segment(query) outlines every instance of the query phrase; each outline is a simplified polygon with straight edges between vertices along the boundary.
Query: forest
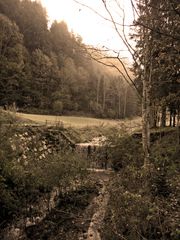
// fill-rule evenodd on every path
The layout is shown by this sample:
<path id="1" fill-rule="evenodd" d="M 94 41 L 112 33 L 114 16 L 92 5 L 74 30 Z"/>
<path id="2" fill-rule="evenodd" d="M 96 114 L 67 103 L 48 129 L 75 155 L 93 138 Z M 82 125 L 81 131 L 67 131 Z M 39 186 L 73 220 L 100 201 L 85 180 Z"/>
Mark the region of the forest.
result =
<path id="1" fill-rule="evenodd" d="M 122 76 L 120 76 L 114 71 L 110 71 L 100 64 L 90 58 L 87 45 L 83 44 L 81 36 L 69 31 L 65 22 L 59 22 L 55 21 L 49 26 L 47 13 L 40 3 L 26 0 L 11 0 L 3 1 L 0 1 L 1 52 L 0 69 L 1 76 L 0 89 L 0 106 L 16 104 L 17 108 L 25 112 L 48 114 L 55 114 L 59 115 L 64 114 L 92 115 L 97 117 L 120 118 L 137 115 L 138 111 L 138 102 L 136 94 L 130 86 L 126 84 Z M 125 96 L 122 92 L 126 92 Z"/>
<path id="2" fill-rule="evenodd" d="M 50 24 L 46 10 L 39 1 L 23 0 L 0 0 L 0 239 L 7 240 L 70 240 L 179 240 L 180 230 L 179 226 L 180 218 L 179 208 L 180 184 L 179 164 L 180 156 L 180 6 L 179 0 L 129 0 L 135 20 L 129 25 L 125 24 L 126 12 L 121 0 L 100 0 L 106 14 L 105 24 L 110 22 L 119 39 L 123 42 L 131 57 L 130 62 L 121 57 L 121 52 L 116 52 L 106 48 L 99 49 L 85 44 L 79 35 L 69 30 L 66 23 L 55 21 Z M 82 8 L 90 9 L 97 15 L 99 9 L 93 9 L 81 0 L 73 0 Z M 117 11 L 121 17 L 117 20 Z"/>

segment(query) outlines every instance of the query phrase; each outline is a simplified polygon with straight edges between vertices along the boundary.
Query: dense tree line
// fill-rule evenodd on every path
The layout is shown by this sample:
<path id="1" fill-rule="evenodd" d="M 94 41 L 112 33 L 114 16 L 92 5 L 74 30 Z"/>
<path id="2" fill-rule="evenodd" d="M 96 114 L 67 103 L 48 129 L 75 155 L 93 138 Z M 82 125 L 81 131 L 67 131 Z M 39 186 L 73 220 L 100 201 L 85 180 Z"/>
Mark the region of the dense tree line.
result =
<path id="1" fill-rule="evenodd" d="M 8 0 L 6 1 L 0 0 L 0 97 L 0 105 L 4 106 L 15 103 L 20 110 L 31 112 L 61 114 L 76 113 L 91 114 L 100 117 L 120 118 L 137 114 L 137 100 L 135 94 L 125 82 L 122 77 L 118 77 L 107 70 L 102 66 L 91 59 L 89 55 L 86 47 L 82 42 L 81 37 L 69 31 L 65 22 L 60 22 L 54 21 L 50 27 L 48 23 L 46 11 L 41 4 L 35 1 L 25 0 Z"/>
<path id="2" fill-rule="evenodd" d="M 180 8 L 179 1 L 175 0 L 172 1 L 168 0 L 159 1 L 150 0 L 140 1 L 139 2 L 138 6 L 139 16 L 135 23 L 136 34 L 133 36 L 137 43 L 136 46 L 136 63 L 134 64 L 134 68 L 136 76 L 136 82 L 141 90 L 142 86 L 142 79 L 146 77 L 146 83 L 148 87 L 147 94 L 149 94 L 150 114 L 150 125 L 156 127 L 160 117 L 161 122 L 161 126 L 165 126 L 168 113 L 169 126 L 173 126 L 177 125 L 180 112 L 180 84 L 179 80 L 180 72 L 179 73 L 180 65 L 179 49 L 180 36 L 179 31 L 180 33 Z"/>

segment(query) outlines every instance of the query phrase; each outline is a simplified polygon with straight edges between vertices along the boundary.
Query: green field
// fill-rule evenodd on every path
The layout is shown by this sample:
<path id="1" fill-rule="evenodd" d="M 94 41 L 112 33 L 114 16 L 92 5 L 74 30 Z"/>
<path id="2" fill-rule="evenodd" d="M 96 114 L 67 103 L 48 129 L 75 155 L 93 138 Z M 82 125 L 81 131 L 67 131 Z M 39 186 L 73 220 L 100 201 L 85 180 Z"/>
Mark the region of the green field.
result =
<path id="1" fill-rule="evenodd" d="M 120 125 L 125 124 L 127 127 L 132 128 L 140 127 L 141 123 L 141 119 L 140 118 L 136 118 L 131 120 L 127 119 L 128 120 L 117 120 L 101 119 L 85 117 L 64 116 L 60 116 L 42 115 L 28 114 L 20 113 L 16 113 L 17 116 L 24 119 L 30 120 L 39 124 L 56 125 L 61 124 L 61 123 L 66 127 L 74 127 L 79 128 L 95 126 L 101 126 L 103 125 L 108 126 L 112 126 L 117 127 Z"/>

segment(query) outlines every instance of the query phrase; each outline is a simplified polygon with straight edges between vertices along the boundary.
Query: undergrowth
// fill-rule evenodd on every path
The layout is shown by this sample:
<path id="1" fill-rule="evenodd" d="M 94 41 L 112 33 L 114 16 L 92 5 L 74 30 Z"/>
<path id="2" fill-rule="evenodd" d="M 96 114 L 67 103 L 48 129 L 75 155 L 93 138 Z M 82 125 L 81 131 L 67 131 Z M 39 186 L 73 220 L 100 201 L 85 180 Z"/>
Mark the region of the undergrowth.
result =
<path id="1" fill-rule="evenodd" d="M 179 195 L 180 191 L 179 162 L 180 150 L 176 140 L 176 134 L 173 130 L 172 133 L 165 136 L 153 143 L 151 149 L 151 164 L 148 171 L 143 168 L 143 156 L 140 149 L 141 145 L 134 139 L 126 135 L 122 136 L 117 134 L 116 139 L 112 144 L 114 148 L 110 148 L 113 166 L 117 173 L 115 173 L 111 183 L 109 185 L 110 198 L 107 210 L 104 224 L 102 232 L 103 240 L 146 240 L 144 239 L 153 240 L 178 240 L 180 236 L 179 223 Z"/>
<path id="2" fill-rule="evenodd" d="M 64 152 L 63 149 L 57 152 L 53 152 L 42 159 L 36 158 L 34 154 L 31 154 L 35 146 L 31 149 L 26 148 L 28 154 L 26 156 L 22 155 L 25 159 L 22 161 L 19 160 L 21 155 L 21 147 L 16 144 L 12 143 L 12 140 L 16 141 L 15 136 L 17 132 L 16 125 L 2 124 L 1 122 L 0 127 L 0 202 L 0 229 L 4 228 L 8 224 L 16 219 L 20 218 L 27 213 L 28 206 L 35 204 L 40 198 L 44 194 L 50 193 L 54 186 L 59 187 L 60 191 L 65 191 L 73 188 L 75 183 L 80 185 L 86 175 L 85 166 L 86 168 L 85 162 L 76 154 L 71 150 Z M 33 137 L 31 141 L 33 146 Z M 0 116 L 4 119 L 4 116 Z"/>

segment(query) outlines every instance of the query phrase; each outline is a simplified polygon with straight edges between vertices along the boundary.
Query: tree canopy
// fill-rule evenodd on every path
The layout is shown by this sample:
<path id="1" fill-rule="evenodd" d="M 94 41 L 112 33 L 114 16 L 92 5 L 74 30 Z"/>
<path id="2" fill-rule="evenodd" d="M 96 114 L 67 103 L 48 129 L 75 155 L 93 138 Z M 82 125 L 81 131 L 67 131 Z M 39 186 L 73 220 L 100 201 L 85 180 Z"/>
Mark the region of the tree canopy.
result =
<path id="1" fill-rule="evenodd" d="M 74 33 L 69 31 L 66 23 L 55 21 L 48 27 L 48 20 L 46 11 L 39 2 L 27 0 L 14 0 L 0 1 L 0 26 L 1 30 L 0 75 L 0 82 L 1 86 L 0 91 L 0 105 L 10 105 L 15 102 L 18 107 L 23 111 L 30 112 L 61 114 L 75 113 L 76 114 L 88 114 L 100 117 L 120 118 L 137 114 L 138 106 L 135 94 L 125 82 L 123 77 L 119 77 L 95 61 L 91 59 L 88 48 L 82 41 L 82 38 Z M 127 102 L 127 97 L 123 93 L 125 87 L 131 97 Z M 132 107 L 136 101 L 136 106 L 133 112 Z"/>

